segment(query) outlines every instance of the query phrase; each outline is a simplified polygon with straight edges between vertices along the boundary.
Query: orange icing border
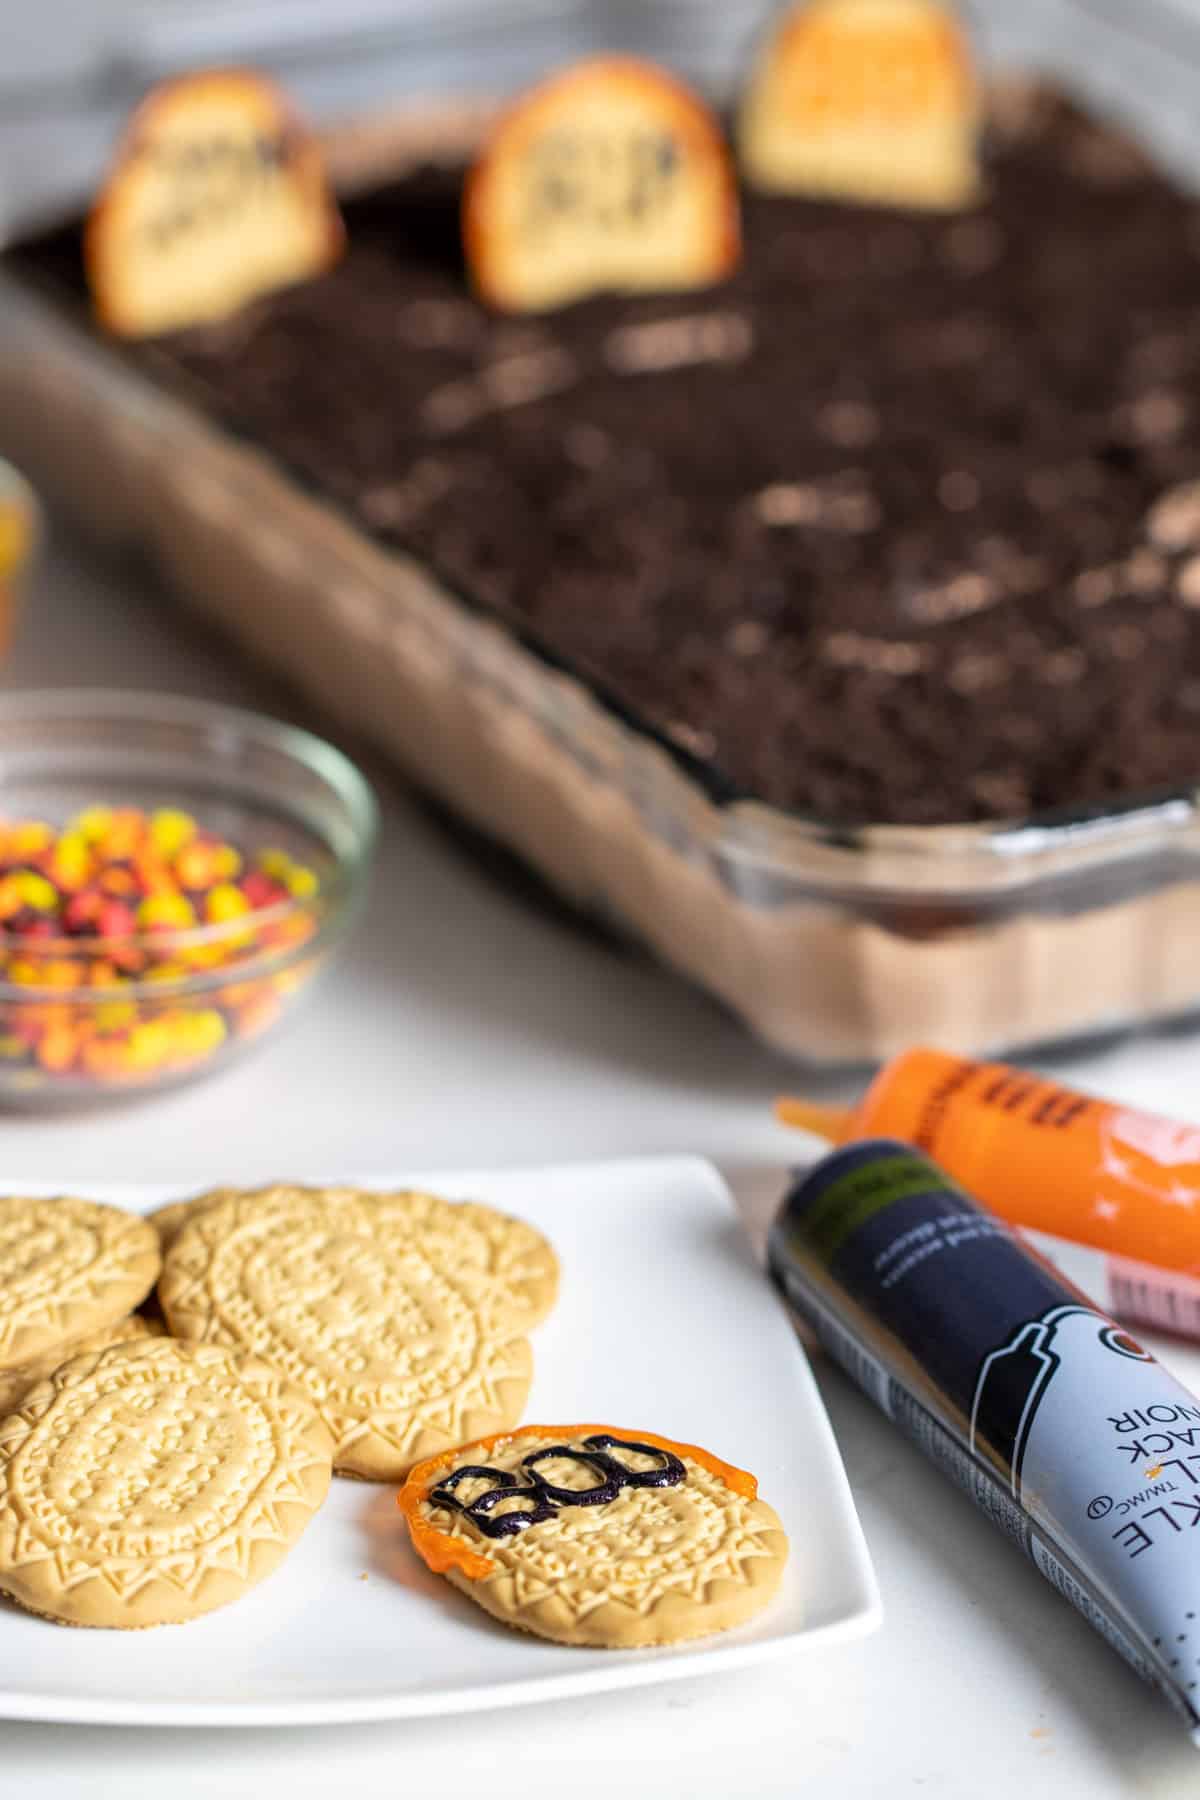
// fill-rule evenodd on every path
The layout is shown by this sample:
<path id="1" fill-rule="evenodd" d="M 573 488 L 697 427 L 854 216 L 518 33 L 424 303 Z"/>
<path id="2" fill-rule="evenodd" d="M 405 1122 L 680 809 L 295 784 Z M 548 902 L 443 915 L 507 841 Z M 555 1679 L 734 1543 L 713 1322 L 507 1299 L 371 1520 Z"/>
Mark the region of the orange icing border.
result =
<path id="1" fill-rule="evenodd" d="M 461 1540 L 443 1531 L 420 1514 L 420 1507 L 438 1472 L 476 1452 L 485 1453 L 498 1445 L 533 1436 L 578 1437 L 608 1433 L 616 1437 L 639 1441 L 697 1463 L 724 1483 L 733 1492 L 751 1501 L 757 1498 L 758 1484 L 754 1475 L 724 1462 L 698 1446 L 678 1442 L 650 1431 L 592 1423 L 568 1425 L 530 1425 L 489 1436 L 421 1461 L 411 1469 L 396 1500 L 405 1518 L 415 1551 L 434 1573 L 444 1573 L 455 1567 L 469 1580 L 484 1579 L 496 1571 L 496 1563 Z"/>

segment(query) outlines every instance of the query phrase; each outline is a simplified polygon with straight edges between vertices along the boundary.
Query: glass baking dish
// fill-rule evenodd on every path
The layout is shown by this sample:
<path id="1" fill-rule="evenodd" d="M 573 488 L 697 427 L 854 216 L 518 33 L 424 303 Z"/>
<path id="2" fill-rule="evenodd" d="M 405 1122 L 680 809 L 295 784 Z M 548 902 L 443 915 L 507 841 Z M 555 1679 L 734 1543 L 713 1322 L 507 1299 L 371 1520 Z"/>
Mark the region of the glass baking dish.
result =
<path id="1" fill-rule="evenodd" d="M 919 1039 L 966 1052 L 1027 1051 L 1200 1016 L 1200 812 L 1197 786 L 1130 798 L 1117 807 L 989 826 L 833 828 L 724 791 L 717 773 L 659 738 L 525 638 L 452 593 L 422 565 L 380 545 L 263 455 L 148 378 L 57 306 L 5 275 L 0 293 L 0 445 L 100 540 L 148 552 L 182 594 L 268 663 L 373 739 L 452 810 L 520 855 L 571 901 L 600 915 L 715 996 L 774 1047 L 814 1065 L 870 1064 Z M 332 146 L 342 180 L 398 166 L 430 141 L 415 114 L 388 125 L 354 128 Z M 470 106 L 437 114 L 440 143 L 468 142 L 480 115 Z M 1048 32 L 1040 65 L 1070 81 L 1059 33 Z"/>

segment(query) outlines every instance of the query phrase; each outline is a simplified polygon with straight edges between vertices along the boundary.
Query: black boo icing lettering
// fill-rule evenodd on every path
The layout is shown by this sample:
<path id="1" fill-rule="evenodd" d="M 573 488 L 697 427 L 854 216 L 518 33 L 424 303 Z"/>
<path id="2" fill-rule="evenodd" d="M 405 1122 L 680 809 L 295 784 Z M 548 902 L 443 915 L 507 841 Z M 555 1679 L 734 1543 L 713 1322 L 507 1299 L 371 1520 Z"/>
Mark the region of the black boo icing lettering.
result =
<path id="1" fill-rule="evenodd" d="M 658 1488 L 678 1485 L 685 1480 L 685 1464 L 671 1452 L 644 1443 L 623 1440 L 605 1432 L 586 1438 L 582 1450 L 563 1445 L 551 1445 L 524 1456 L 521 1467 L 528 1472 L 528 1480 L 522 1484 L 513 1472 L 484 1465 L 467 1465 L 458 1469 L 428 1492 L 429 1502 L 468 1517 L 485 1536 L 500 1539 L 552 1518 L 560 1507 L 602 1505 L 614 1500 L 623 1488 Z M 579 1490 L 554 1486 L 538 1473 L 537 1463 L 556 1457 L 583 1464 L 600 1476 L 595 1486 Z M 610 1447 L 660 1459 L 658 1467 L 636 1472 L 606 1452 Z M 453 1490 L 469 1478 L 492 1480 L 496 1484 L 464 1506 Z M 522 1508 L 491 1516 L 500 1502 L 520 1499 Z"/>

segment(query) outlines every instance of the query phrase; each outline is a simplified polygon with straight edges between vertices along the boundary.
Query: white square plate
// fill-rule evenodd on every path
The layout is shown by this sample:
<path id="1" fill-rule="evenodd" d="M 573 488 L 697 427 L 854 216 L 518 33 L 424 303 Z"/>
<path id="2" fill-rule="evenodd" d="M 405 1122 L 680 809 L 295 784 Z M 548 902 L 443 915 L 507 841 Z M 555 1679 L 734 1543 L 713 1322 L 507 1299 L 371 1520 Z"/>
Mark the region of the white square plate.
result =
<path id="1" fill-rule="evenodd" d="M 536 1372 L 526 1420 L 552 1424 L 590 1418 L 695 1442 L 759 1476 L 761 1493 L 781 1514 L 792 1547 L 782 1591 L 759 1618 L 727 1634 L 674 1648 L 624 1652 L 564 1648 L 504 1628 L 420 1564 L 408 1547 L 392 1489 L 336 1480 L 329 1499 L 281 1570 L 236 1604 L 184 1626 L 129 1633 L 64 1629 L 0 1601 L 0 1717 L 152 1725 L 305 1725 L 447 1713 L 637 1685 L 740 1665 L 870 1632 L 882 1617 L 876 1582 L 835 1441 L 806 1359 L 782 1306 L 751 1254 L 730 1194 L 710 1164 L 680 1157 L 488 1173 L 420 1174 L 412 1183 L 455 1197 L 475 1197 L 526 1217 L 553 1239 L 564 1271 L 555 1314 L 534 1335 Z M 101 1186 L 94 1194 L 142 1210 L 175 1195 Z M 371 1185 L 404 1185 L 387 1175 Z"/>

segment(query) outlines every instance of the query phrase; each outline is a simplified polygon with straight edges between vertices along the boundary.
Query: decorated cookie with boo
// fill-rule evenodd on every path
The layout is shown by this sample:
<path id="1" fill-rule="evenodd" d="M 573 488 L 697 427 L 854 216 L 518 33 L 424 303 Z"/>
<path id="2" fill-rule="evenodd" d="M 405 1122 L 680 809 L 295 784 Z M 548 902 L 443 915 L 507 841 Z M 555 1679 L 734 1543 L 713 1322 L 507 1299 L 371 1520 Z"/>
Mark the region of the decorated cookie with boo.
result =
<path id="1" fill-rule="evenodd" d="M 430 1459 L 413 1468 L 398 1499 L 418 1555 L 503 1623 L 565 1644 L 625 1648 L 665 1644 L 715 1633 L 743 1622 L 761 1610 L 777 1591 L 787 1555 L 787 1539 L 778 1516 L 757 1494 L 755 1478 L 698 1448 L 648 1432 L 579 1424 L 528 1426 Z"/>

